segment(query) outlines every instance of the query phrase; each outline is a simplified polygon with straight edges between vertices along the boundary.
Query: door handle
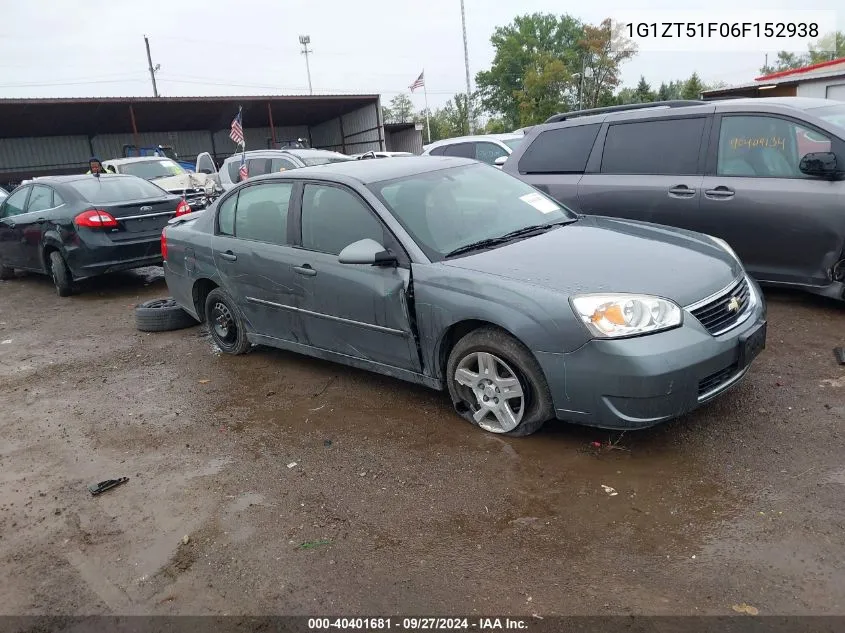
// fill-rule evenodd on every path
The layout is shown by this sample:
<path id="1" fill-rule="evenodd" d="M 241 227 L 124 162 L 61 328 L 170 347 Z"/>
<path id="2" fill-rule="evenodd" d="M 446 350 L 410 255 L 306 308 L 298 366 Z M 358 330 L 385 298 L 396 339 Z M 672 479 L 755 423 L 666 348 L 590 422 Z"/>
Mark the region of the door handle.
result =
<path id="1" fill-rule="evenodd" d="M 312 268 L 309 264 L 305 264 L 301 266 L 294 267 L 294 271 L 295 271 L 299 274 L 307 276 L 317 276 L 317 271 Z"/>
<path id="2" fill-rule="evenodd" d="M 689 198 L 695 196 L 696 190 L 691 188 L 686 185 L 677 185 L 672 188 L 668 192 L 670 197 L 681 198 Z"/>
<path id="3" fill-rule="evenodd" d="M 221 252 L 219 253 L 220 257 L 228 261 L 235 261 L 237 260 L 237 256 L 231 251 L 227 251 L 225 252 Z"/>
<path id="4" fill-rule="evenodd" d="M 735 195 L 735 191 L 725 186 L 718 186 L 717 188 L 705 190 L 705 197 L 713 199 L 726 199 L 731 198 Z"/>

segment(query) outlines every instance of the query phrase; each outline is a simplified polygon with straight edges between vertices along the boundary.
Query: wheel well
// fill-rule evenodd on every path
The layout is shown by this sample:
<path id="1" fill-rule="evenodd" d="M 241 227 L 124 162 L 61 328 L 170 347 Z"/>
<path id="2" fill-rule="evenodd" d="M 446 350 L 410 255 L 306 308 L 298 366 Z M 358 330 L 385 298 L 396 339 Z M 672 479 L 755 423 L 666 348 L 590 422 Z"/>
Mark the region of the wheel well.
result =
<path id="1" fill-rule="evenodd" d="M 444 334 L 442 338 L 439 352 L 438 365 L 441 372 L 441 376 L 446 377 L 446 367 L 450 353 L 456 343 L 462 338 L 474 330 L 486 327 L 496 328 L 504 331 L 510 334 L 510 332 L 491 322 L 480 320 L 464 320 L 456 323 L 450 326 Z"/>
<path id="2" fill-rule="evenodd" d="M 42 254 L 42 264 L 45 272 L 49 273 L 51 268 L 50 255 L 53 251 L 60 252 L 59 248 L 51 244 L 47 244 L 43 249 Z"/>
<path id="3" fill-rule="evenodd" d="M 197 314 L 200 318 L 200 322 L 205 322 L 205 302 L 208 295 L 211 291 L 218 287 L 215 283 L 208 279 L 200 279 L 195 282 L 192 291 L 192 297 Z"/>

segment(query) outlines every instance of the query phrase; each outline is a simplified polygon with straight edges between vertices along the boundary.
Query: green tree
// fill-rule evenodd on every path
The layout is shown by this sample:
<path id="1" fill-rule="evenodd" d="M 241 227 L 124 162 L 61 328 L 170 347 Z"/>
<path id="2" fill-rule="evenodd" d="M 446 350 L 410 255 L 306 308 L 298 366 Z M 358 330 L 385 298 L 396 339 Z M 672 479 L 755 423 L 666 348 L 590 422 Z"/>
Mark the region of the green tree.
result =
<path id="1" fill-rule="evenodd" d="M 771 64 L 764 65 L 759 69 L 762 75 L 793 69 L 834 59 L 845 57 L 845 33 L 837 31 L 819 38 L 815 43 L 809 45 L 807 53 L 802 54 L 786 51 L 778 51 L 776 60 Z"/>
<path id="2" fill-rule="evenodd" d="M 583 27 L 580 21 L 572 16 L 536 13 L 516 17 L 510 25 L 496 28 L 490 40 L 495 52 L 493 62 L 489 70 L 478 72 L 476 79 L 481 105 L 488 113 L 498 115 L 512 128 L 519 127 L 524 117 L 546 111 L 549 102 L 552 98 L 552 90 L 543 90 L 539 84 L 546 79 L 560 86 L 562 75 L 559 68 L 580 68 L 581 64 L 579 44 L 583 38 Z M 556 96 L 559 107 L 567 103 L 567 97 L 574 87 L 570 84 Z M 552 64 L 552 60 L 559 61 L 560 65 Z"/>
<path id="3" fill-rule="evenodd" d="M 486 134 L 493 134 L 506 133 L 512 130 L 509 127 L 501 117 L 490 117 L 487 121 L 483 131 Z"/>
<path id="4" fill-rule="evenodd" d="M 614 29 L 609 18 L 597 26 L 587 25 L 583 26 L 583 37 L 579 43 L 583 67 L 585 67 L 583 97 L 582 102 L 584 108 L 596 107 L 602 98 L 615 89 L 620 84 L 620 68 L 622 63 L 636 55 L 636 45 L 622 33 L 623 25 L 618 23 Z"/>
<path id="5" fill-rule="evenodd" d="M 696 100 L 701 98 L 701 94 L 705 88 L 696 72 L 694 72 L 684 84 L 681 96 L 684 99 Z"/>
<path id="6" fill-rule="evenodd" d="M 571 93 L 572 83 L 572 77 L 563 62 L 548 54 L 539 54 L 535 68 L 529 69 L 526 74 L 522 90 L 516 91 L 515 96 L 518 102 L 520 115 L 518 126 L 532 125 L 543 121 L 553 114 L 570 109 L 571 100 L 566 98 Z"/>
<path id="7" fill-rule="evenodd" d="M 651 89 L 651 87 L 646 80 L 644 76 L 641 76 L 637 86 L 634 91 L 637 102 L 642 103 L 655 101 L 656 97 L 655 93 Z"/>
<path id="8" fill-rule="evenodd" d="M 385 122 L 392 123 L 404 123 L 414 121 L 414 106 L 409 96 L 404 93 L 400 93 L 391 100 L 389 107 L 385 108 Z"/>
<path id="9" fill-rule="evenodd" d="M 635 89 L 627 87 L 620 90 L 616 98 L 617 105 L 625 105 L 629 104 L 636 103 L 637 95 Z"/>

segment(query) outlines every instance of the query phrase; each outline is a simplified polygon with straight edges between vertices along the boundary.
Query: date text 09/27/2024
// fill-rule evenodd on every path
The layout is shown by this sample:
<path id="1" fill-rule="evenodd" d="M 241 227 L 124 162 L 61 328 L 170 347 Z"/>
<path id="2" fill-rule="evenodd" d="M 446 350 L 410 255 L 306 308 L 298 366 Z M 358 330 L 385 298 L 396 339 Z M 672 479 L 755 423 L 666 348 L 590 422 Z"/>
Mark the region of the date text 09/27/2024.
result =
<path id="1" fill-rule="evenodd" d="M 328 630 L 355 630 L 372 631 L 385 630 L 416 631 L 420 630 L 437 631 L 462 630 L 484 632 L 506 630 L 528 630 L 528 624 L 524 619 L 512 618 L 453 618 L 431 617 L 416 617 L 396 618 L 376 617 L 368 618 L 308 618 L 308 629 L 313 631 Z"/>

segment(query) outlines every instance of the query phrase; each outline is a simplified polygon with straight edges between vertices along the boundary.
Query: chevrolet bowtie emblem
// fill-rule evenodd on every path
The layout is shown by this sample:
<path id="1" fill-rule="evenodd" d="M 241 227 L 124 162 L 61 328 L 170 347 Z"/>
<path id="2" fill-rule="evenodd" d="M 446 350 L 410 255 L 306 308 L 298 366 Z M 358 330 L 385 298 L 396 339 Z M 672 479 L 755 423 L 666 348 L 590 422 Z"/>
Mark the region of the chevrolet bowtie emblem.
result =
<path id="1" fill-rule="evenodd" d="M 727 309 L 731 312 L 738 312 L 740 308 L 740 303 L 738 297 L 731 297 L 727 305 Z"/>

